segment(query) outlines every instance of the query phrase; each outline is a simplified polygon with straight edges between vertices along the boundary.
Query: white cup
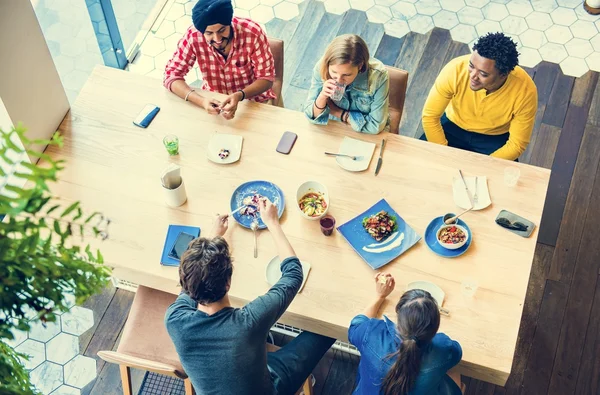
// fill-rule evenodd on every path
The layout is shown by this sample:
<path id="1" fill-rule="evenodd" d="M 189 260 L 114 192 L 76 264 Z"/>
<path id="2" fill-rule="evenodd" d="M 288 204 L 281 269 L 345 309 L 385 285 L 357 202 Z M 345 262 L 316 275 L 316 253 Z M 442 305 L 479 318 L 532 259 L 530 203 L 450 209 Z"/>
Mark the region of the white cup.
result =
<path id="1" fill-rule="evenodd" d="M 173 207 L 177 207 L 182 205 L 186 202 L 187 198 L 185 187 L 183 180 L 182 180 L 180 185 L 174 189 L 169 189 L 163 186 L 163 189 L 165 197 L 165 201 L 168 206 Z"/>
<path id="2" fill-rule="evenodd" d="M 504 169 L 504 181 L 506 186 L 513 187 L 517 185 L 520 175 L 520 170 L 518 167 L 514 166 L 509 166 Z"/>

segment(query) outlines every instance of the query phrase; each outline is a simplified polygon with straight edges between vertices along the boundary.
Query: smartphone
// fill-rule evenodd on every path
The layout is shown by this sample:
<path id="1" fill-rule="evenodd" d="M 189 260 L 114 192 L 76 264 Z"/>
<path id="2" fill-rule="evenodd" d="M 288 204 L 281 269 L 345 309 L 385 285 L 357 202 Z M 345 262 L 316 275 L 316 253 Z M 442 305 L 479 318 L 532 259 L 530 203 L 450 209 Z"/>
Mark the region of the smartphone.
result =
<path id="1" fill-rule="evenodd" d="M 147 128 L 152 121 L 156 115 L 160 110 L 158 106 L 151 104 L 147 104 L 138 115 L 133 122 L 136 126 L 143 128 Z"/>
<path id="2" fill-rule="evenodd" d="M 495 221 L 498 225 L 513 233 L 526 238 L 531 235 L 535 227 L 534 223 L 518 215 L 513 213 L 506 210 L 501 210 L 497 217 Z"/>
<path id="3" fill-rule="evenodd" d="M 196 238 L 194 236 L 184 232 L 178 233 L 178 235 L 168 255 L 171 258 L 178 260 L 180 260 L 182 255 L 187 249 L 190 242 Z"/>
<path id="4" fill-rule="evenodd" d="M 289 131 L 286 131 L 282 136 L 277 146 L 276 151 L 283 154 L 289 154 L 297 138 L 296 134 Z"/>

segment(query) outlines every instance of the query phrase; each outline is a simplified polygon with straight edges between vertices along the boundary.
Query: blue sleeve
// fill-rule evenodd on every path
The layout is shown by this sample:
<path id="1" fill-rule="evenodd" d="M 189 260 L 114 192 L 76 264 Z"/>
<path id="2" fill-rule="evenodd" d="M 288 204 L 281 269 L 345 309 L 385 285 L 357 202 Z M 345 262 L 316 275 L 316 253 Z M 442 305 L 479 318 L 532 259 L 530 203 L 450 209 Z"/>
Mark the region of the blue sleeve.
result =
<path id="1" fill-rule="evenodd" d="M 288 257 L 281 264 L 282 276 L 276 284 L 272 286 L 266 294 L 259 297 L 248 304 L 243 308 L 252 320 L 251 325 L 257 325 L 267 331 L 280 317 L 285 311 L 292 301 L 299 290 L 303 280 L 303 274 L 301 264 L 297 257 Z"/>
<path id="2" fill-rule="evenodd" d="M 319 70 L 319 63 L 314 67 L 312 75 L 311 86 L 309 90 L 308 96 L 304 105 L 304 112 L 310 123 L 322 125 L 327 125 L 328 123 L 330 112 L 329 106 L 327 106 L 321 114 L 315 118 L 313 112 L 313 105 L 315 101 L 320 93 L 323 87 L 323 81 L 321 78 Z"/>
<path id="3" fill-rule="evenodd" d="M 350 325 L 348 332 L 348 336 L 349 342 L 360 350 L 361 347 L 368 331 L 369 318 L 362 314 L 360 314 L 353 318 Z"/>
<path id="4" fill-rule="evenodd" d="M 350 111 L 349 114 L 348 121 L 354 130 L 357 131 L 369 134 L 378 134 L 384 129 L 387 123 L 389 115 L 389 77 L 386 70 L 377 81 L 378 86 L 375 91 L 369 114 L 364 114 L 359 111 Z"/>

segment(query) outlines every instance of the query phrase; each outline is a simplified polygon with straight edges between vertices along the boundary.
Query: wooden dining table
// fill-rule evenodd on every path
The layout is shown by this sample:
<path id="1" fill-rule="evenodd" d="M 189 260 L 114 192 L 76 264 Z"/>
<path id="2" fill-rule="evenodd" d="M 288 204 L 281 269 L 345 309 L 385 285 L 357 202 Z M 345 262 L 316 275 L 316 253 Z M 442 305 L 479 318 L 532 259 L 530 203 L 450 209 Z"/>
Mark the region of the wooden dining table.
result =
<path id="1" fill-rule="evenodd" d="M 296 200 L 296 189 L 305 181 L 318 181 L 328 188 L 330 199 L 330 212 L 340 226 L 384 198 L 421 237 L 434 217 L 462 210 L 454 203 L 452 183 L 460 168 L 466 176 L 486 176 L 492 204 L 483 210 L 469 212 L 462 217 L 472 230 L 472 244 L 465 254 L 452 260 L 432 253 L 422 238 L 414 247 L 379 270 L 394 275 L 396 286 L 380 311 L 396 321 L 395 305 L 410 282 L 423 280 L 435 283 L 445 291 L 444 307 L 451 315 L 441 317 L 440 331 L 461 343 L 463 354 L 458 370 L 465 375 L 504 386 L 511 369 L 537 237 L 537 228 L 529 238 L 520 237 L 495 224 L 495 218 L 503 208 L 539 224 L 551 171 L 387 133 L 372 135 L 357 133 L 343 123 L 332 121 L 326 126 L 311 125 L 302 112 L 246 101 L 240 103 L 233 121 L 212 115 L 167 91 L 159 80 L 97 65 L 59 129 L 65 140 L 62 149 L 51 145 L 45 152 L 67 163 L 52 191 L 67 203 L 79 200 L 86 211 L 99 211 L 112 220 L 107 241 L 93 240 L 117 279 L 178 294 L 178 267 L 161 266 L 160 260 L 169 224 L 199 226 L 203 235 L 209 234 L 216 213 L 229 213 L 231 195 L 240 184 L 253 180 L 267 180 L 279 186 L 285 195 L 285 210 L 280 222 L 298 256 L 313 266 L 303 289 L 280 319 L 282 323 L 347 341 L 347 331 L 352 318 L 363 311 L 375 298 L 375 271 L 364 262 L 337 230 L 328 238 L 321 233 L 319 222 L 301 217 Z M 226 237 L 234 257 L 234 272 L 229 296 L 236 306 L 242 306 L 270 289 L 265 276 L 266 265 L 277 253 L 267 229 L 258 233 L 258 258 L 253 258 L 253 233 L 230 219 Z M 341 168 L 333 157 L 324 155 L 325 151 L 336 152 L 345 136 L 378 144 L 367 171 L 352 173 Z M 244 136 L 240 161 L 225 166 L 207 160 L 207 145 L 216 132 Z M 160 178 L 164 168 L 173 163 L 180 166 L 187 192 L 187 203 L 175 208 L 166 206 Z M 146 130 L 131 123 L 148 102 L 159 106 L 161 111 Z M 289 156 L 276 152 L 277 143 L 286 130 L 299 135 Z M 176 134 L 180 141 L 179 156 L 169 156 L 163 144 L 164 135 Z M 520 168 L 518 184 L 512 188 L 504 184 L 504 170 L 508 165 Z M 461 282 L 473 279 L 479 286 L 472 298 L 461 291 Z M 374 176 L 381 138 L 387 139 L 380 173 Z"/>

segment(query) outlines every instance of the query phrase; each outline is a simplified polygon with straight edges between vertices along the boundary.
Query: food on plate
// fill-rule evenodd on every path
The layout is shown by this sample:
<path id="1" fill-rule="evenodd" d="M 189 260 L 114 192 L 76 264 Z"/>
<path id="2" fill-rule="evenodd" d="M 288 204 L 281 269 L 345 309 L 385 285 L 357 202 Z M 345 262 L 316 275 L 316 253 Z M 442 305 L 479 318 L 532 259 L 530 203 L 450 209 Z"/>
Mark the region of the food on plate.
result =
<path id="1" fill-rule="evenodd" d="M 438 238 L 441 243 L 450 244 L 458 244 L 464 242 L 466 239 L 466 234 L 459 228 L 455 226 L 450 226 L 452 227 L 447 227 L 441 230 L 439 234 Z"/>
<path id="2" fill-rule="evenodd" d="M 225 159 L 230 155 L 230 151 L 227 149 L 222 148 L 219 152 L 218 156 L 219 154 L 220 159 L 224 160 Z"/>
<path id="3" fill-rule="evenodd" d="M 324 195 L 319 192 L 309 192 L 304 195 L 299 201 L 298 203 L 301 210 L 305 214 L 311 217 L 316 217 L 321 215 L 325 213 L 327 206 Z"/>
<path id="4" fill-rule="evenodd" d="M 377 241 L 381 241 L 392 233 L 397 230 L 397 221 L 396 217 L 390 215 L 385 211 L 383 210 L 379 212 L 368 217 L 364 218 L 362 223 L 365 230 Z"/>
<path id="5" fill-rule="evenodd" d="M 264 198 L 261 194 L 255 194 L 248 196 L 243 199 L 242 203 L 245 207 L 239 211 L 241 215 L 246 215 L 254 217 L 257 215 L 258 210 L 258 206 L 260 199 Z"/>

